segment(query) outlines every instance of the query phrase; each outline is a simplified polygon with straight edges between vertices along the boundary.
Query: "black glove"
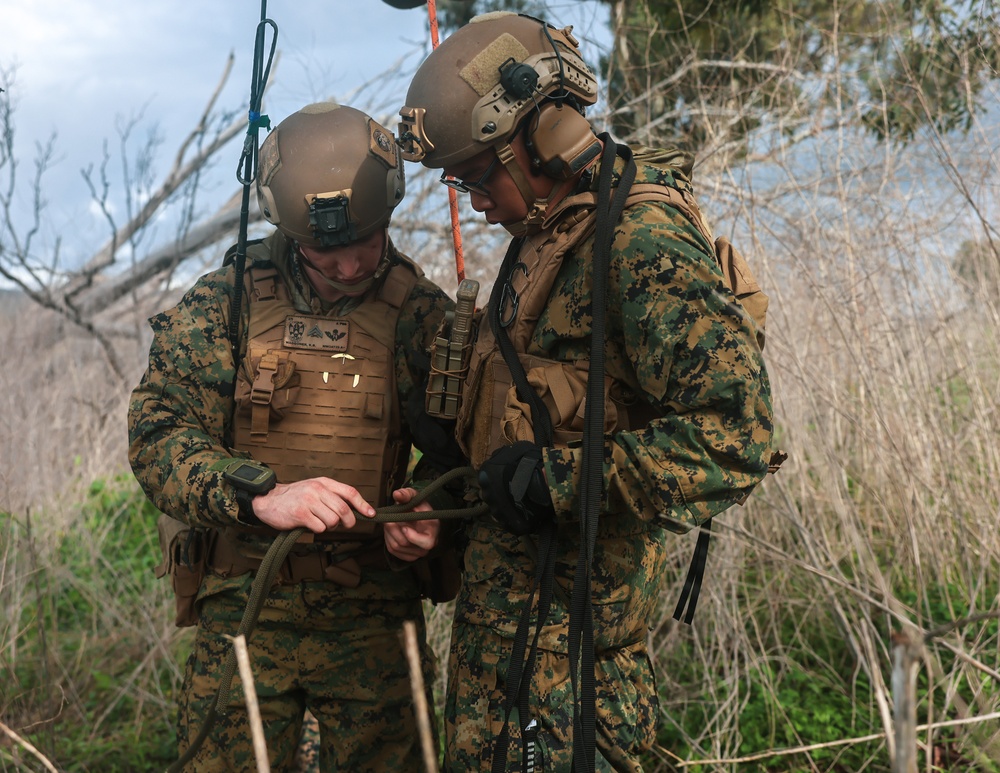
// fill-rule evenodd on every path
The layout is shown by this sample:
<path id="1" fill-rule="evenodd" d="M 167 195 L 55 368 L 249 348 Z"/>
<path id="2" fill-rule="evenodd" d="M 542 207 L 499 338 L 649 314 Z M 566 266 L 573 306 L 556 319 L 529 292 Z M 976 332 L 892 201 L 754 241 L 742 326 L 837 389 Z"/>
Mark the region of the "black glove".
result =
<path id="1" fill-rule="evenodd" d="M 554 510 L 549 489 L 544 477 L 541 448 L 530 441 L 519 441 L 511 445 L 500 448 L 483 464 L 478 476 L 483 498 L 500 524 L 516 536 L 540 531 L 543 524 L 550 522 L 554 519 Z"/>

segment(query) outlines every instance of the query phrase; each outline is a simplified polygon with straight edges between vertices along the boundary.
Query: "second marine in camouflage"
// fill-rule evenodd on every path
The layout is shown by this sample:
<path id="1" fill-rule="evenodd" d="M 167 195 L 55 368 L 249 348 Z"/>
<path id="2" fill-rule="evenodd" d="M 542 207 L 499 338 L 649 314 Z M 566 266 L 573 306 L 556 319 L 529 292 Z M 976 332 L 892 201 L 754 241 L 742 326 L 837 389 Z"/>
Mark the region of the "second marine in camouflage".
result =
<path id="1" fill-rule="evenodd" d="M 493 516 L 472 523 L 452 636 L 446 713 L 446 766 L 453 771 L 490 769 L 505 720 L 503 708 L 518 617 L 531 602 L 538 558 L 530 526 L 556 522 L 555 593 L 547 623 L 541 630 L 527 716 L 515 716 L 509 729 L 516 746 L 523 727 L 538 736 L 522 749 L 539 771 L 569 770 L 573 764 L 574 705 L 568 649 L 570 595 L 580 546 L 581 443 L 592 330 L 595 244 L 599 179 L 611 172 L 611 191 L 618 187 L 628 154 L 605 155 L 611 137 L 594 135 L 581 110 L 596 100 L 596 84 L 571 34 L 530 17 L 499 13 L 480 16 L 445 40 L 420 66 L 409 88 L 399 130 L 405 157 L 443 171 L 442 182 L 469 194 L 472 207 L 517 236 L 496 280 L 497 286 L 480 322 L 459 417 L 458 437 L 492 496 Z M 653 672 L 646 649 L 648 625 L 659 602 L 669 533 L 687 531 L 741 500 L 766 474 L 772 428 L 770 390 L 752 319 L 737 302 L 715 259 L 713 241 L 692 194 L 690 160 L 677 153 L 640 148 L 635 154 L 635 179 L 621 219 L 615 224 L 607 282 L 604 474 L 606 490 L 598 523 L 592 570 L 597 769 L 641 770 L 641 754 L 655 741 L 658 707 Z M 517 389 L 514 356 L 552 421 L 552 445 L 539 445 L 535 398 Z M 519 770 L 516 752 L 502 769 Z"/>

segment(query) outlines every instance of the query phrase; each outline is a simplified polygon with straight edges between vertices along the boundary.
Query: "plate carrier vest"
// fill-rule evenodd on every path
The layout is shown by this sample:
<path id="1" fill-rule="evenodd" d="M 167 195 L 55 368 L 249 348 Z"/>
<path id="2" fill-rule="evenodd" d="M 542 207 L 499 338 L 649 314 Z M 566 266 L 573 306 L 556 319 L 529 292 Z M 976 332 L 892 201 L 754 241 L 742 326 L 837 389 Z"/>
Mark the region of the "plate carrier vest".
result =
<path id="1" fill-rule="evenodd" d="M 279 482 L 292 482 L 312 477 L 326 476 L 353 485 L 370 504 L 377 508 L 391 502 L 391 492 L 402 484 L 409 459 L 410 437 L 403 430 L 398 403 L 394 361 L 396 324 L 401 310 L 419 276 L 419 268 L 400 256 L 404 264 L 391 266 L 375 298 L 367 300 L 343 317 L 299 314 L 278 271 L 270 267 L 251 267 L 246 273 L 246 293 L 249 309 L 249 331 L 245 356 L 238 371 L 233 432 L 234 448 L 273 468 Z M 373 532 L 377 524 L 360 518 L 350 534 Z"/>
<path id="2" fill-rule="evenodd" d="M 598 193 L 589 191 L 563 199 L 548 219 L 554 226 L 527 237 L 517 258 L 518 264 L 511 277 L 510 295 L 516 300 L 516 315 L 506 330 L 530 382 L 550 411 L 554 446 L 562 447 L 582 439 L 589 360 L 562 362 L 524 354 L 566 254 L 596 230 Z M 530 405 L 520 401 L 507 366 L 485 316 L 481 313 L 458 416 L 456 436 L 476 469 L 499 447 L 521 440 L 534 441 Z M 679 210 L 715 248 L 715 254 L 725 282 L 752 319 L 759 347 L 763 348 L 767 297 L 760 289 L 744 258 L 723 236 L 715 240 L 694 199 L 689 185 L 678 179 L 678 188 L 650 183 L 633 183 L 625 207 L 648 201 L 661 202 Z M 608 375 L 605 380 L 605 433 L 639 427 L 658 417 L 657 410 Z"/>

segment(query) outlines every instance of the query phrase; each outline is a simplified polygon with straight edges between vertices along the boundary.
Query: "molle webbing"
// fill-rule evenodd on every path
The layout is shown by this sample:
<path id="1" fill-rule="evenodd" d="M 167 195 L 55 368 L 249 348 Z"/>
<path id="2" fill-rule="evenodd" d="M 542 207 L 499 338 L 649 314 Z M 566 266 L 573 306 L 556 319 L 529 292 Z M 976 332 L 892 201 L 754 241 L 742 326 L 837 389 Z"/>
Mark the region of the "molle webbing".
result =
<path id="1" fill-rule="evenodd" d="M 235 447 L 273 468 L 280 483 L 315 477 L 328 477 L 352 485 L 376 508 L 389 502 L 391 491 L 401 484 L 408 460 L 409 442 L 403 432 L 398 406 L 394 356 L 395 329 L 401 308 L 418 278 L 407 266 L 393 266 L 386 277 L 376 298 L 365 302 L 342 318 L 297 313 L 279 276 L 273 269 L 251 269 L 249 340 L 237 381 L 237 409 L 234 425 Z M 364 523 L 362 529 L 371 530 L 375 524 Z"/>

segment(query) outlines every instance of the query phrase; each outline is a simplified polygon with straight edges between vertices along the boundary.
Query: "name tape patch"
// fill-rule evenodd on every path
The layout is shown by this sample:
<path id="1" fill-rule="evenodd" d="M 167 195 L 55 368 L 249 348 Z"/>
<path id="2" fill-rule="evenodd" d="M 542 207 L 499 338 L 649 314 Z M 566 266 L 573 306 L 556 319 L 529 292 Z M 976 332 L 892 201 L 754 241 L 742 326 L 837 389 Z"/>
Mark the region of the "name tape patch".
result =
<path id="1" fill-rule="evenodd" d="M 291 348 L 338 352 L 346 351 L 348 347 L 349 333 L 349 323 L 345 320 L 331 319 L 298 315 L 287 316 L 285 323 L 284 345 Z"/>

